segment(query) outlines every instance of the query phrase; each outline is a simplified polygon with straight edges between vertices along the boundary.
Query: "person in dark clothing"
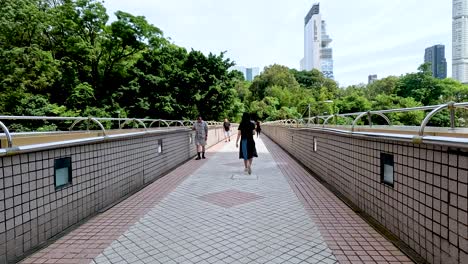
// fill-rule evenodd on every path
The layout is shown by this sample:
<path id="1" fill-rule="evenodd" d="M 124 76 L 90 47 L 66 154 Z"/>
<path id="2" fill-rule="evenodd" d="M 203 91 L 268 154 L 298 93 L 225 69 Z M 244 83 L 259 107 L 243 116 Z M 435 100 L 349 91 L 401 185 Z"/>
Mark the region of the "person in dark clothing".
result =
<path id="1" fill-rule="evenodd" d="M 238 133 L 236 141 L 236 147 L 239 147 L 239 139 L 241 139 L 241 143 L 239 151 L 239 159 L 244 159 L 245 173 L 251 174 L 252 172 L 251 168 L 253 159 L 253 157 L 258 157 L 253 136 L 255 133 L 255 124 L 250 121 L 250 117 L 248 113 L 243 113 L 242 120 L 238 128 Z"/>
<path id="2" fill-rule="evenodd" d="M 255 129 L 257 133 L 257 139 L 259 136 L 261 131 L 260 122 L 258 121 L 256 121 L 256 128 Z"/>
<path id="3" fill-rule="evenodd" d="M 231 129 L 230 127 L 231 125 L 227 118 L 225 118 L 224 121 L 223 125 L 224 129 L 225 141 L 226 142 L 230 141 L 230 139 L 231 133 L 230 135 Z"/>

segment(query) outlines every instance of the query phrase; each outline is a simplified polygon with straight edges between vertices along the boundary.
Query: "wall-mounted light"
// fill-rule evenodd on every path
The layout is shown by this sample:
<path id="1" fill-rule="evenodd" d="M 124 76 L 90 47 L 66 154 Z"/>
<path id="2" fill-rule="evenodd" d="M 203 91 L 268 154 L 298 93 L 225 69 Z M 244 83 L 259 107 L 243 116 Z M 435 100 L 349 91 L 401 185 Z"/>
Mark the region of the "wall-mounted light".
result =
<path id="1" fill-rule="evenodd" d="M 163 141 L 164 140 L 160 139 L 158 141 L 158 153 L 162 153 L 163 151 Z"/>
<path id="2" fill-rule="evenodd" d="M 393 187 L 394 185 L 394 159 L 393 155 L 384 153 L 381 153 L 380 159 L 381 161 L 381 182 L 385 184 L 389 185 Z"/>
<path id="3" fill-rule="evenodd" d="M 55 159 L 54 164 L 54 178 L 55 188 L 57 189 L 62 188 L 72 183 L 72 174 L 71 159 L 70 157 L 67 157 L 63 158 Z"/>
<path id="4" fill-rule="evenodd" d="M 316 152 L 317 150 L 317 138 L 315 137 L 313 137 L 313 151 Z"/>

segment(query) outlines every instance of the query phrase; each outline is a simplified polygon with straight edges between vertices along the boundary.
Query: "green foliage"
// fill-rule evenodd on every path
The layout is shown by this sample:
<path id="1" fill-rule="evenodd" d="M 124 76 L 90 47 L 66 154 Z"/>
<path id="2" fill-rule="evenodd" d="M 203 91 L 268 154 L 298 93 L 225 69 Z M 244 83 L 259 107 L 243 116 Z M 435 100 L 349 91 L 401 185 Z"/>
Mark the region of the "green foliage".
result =
<path id="1" fill-rule="evenodd" d="M 350 113 L 371 110 L 371 104 L 368 100 L 368 99 L 364 97 L 362 93 L 356 91 L 338 100 L 337 105 L 337 106 L 340 110 L 340 113 Z"/>
<path id="2" fill-rule="evenodd" d="M 235 64 L 224 54 L 207 54 L 194 50 L 189 51 L 174 44 L 164 37 L 162 30 L 151 24 L 143 17 L 120 11 L 115 12 L 116 20 L 109 24 L 109 16 L 101 0 L 2 0 L 0 6 L 0 100 L 0 114 L 8 115 L 117 117 L 117 110 L 121 116 L 178 119 L 194 119 L 200 114 L 205 119 L 239 121 L 243 111 L 253 112 L 262 120 L 301 118 L 310 111 L 311 115 L 358 112 L 374 109 L 388 109 L 440 104 L 450 101 L 460 102 L 468 101 L 468 86 L 451 79 L 440 80 L 432 77 L 427 63 L 420 66 L 417 73 L 410 73 L 399 77 L 391 76 L 367 85 L 355 85 L 340 89 L 335 81 L 327 78 L 318 70 L 298 71 L 276 64 L 269 66 L 251 83 L 244 80 L 242 73 L 228 70 Z M 68 123 L 22 122 L 9 122 L 16 131 L 65 129 Z M 418 125 L 425 116 L 422 112 L 388 114 L 393 124 Z M 448 125 L 448 113 L 444 112 L 435 116 L 429 125 Z M 456 118 L 460 124 L 468 124 L 468 111 L 457 111 Z M 375 123 L 382 123 L 381 117 L 375 117 Z M 108 128 L 115 124 L 104 122 Z M 346 123 L 341 118 L 337 123 Z"/>
<path id="3" fill-rule="evenodd" d="M 147 22 L 145 18 L 121 11 L 115 13 L 117 19 L 111 23 L 102 0 L 65 0 L 53 1 L 31 0 L 4 0 L 0 6 L 0 107 L 1 114 L 14 115 L 55 115 L 115 117 L 118 110 L 122 116 L 181 119 L 194 119 L 201 114 L 205 119 L 220 120 L 226 117 L 236 120 L 245 109 L 245 101 L 251 94 L 241 73 L 228 71 L 234 64 L 223 53 L 205 55 L 198 51 L 188 51 L 169 42 L 159 28 Z M 62 127 L 41 123 L 24 123 L 18 122 L 12 125 L 20 130 L 43 129 L 62 129 Z M 112 124 L 104 122 L 107 128 Z"/>
<path id="4" fill-rule="evenodd" d="M 293 87 L 299 85 L 294 76 L 287 67 L 275 64 L 265 68 L 262 74 L 257 76 L 250 87 L 250 91 L 252 92 L 252 100 L 260 100 L 264 98 L 266 89 L 275 85 L 282 87 Z"/>
<path id="5" fill-rule="evenodd" d="M 432 77 L 430 69 L 427 64 L 423 64 L 418 68 L 419 72 L 407 74 L 401 77 L 397 86 L 396 93 L 398 96 L 406 98 L 407 97 L 411 97 L 420 102 L 424 105 L 430 105 L 437 104 L 441 98 L 444 94 L 445 90 L 441 82 L 437 78 Z"/>
<path id="6" fill-rule="evenodd" d="M 326 111 L 333 112 L 332 106 L 324 105 L 316 102 L 328 100 L 333 97 L 338 91 L 337 84 L 332 80 L 325 78 L 319 71 L 315 70 L 309 72 L 305 71 L 301 71 L 291 70 L 284 66 L 276 64 L 265 68 L 264 72 L 254 79 L 250 87 L 251 96 L 248 98 L 250 102 L 250 112 L 256 113 L 260 119 L 270 120 L 283 119 L 301 118 L 305 112 L 309 104 L 311 105 L 311 111 L 317 113 L 322 110 Z"/>
<path id="7" fill-rule="evenodd" d="M 366 98 L 370 99 L 371 100 L 379 95 L 383 94 L 386 95 L 390 95 L 395 94 L 396 90 L 399 80 L 399 78 L 394 76 L 390 76 L 376 81 L 368 85 L 365 94 Z"/>
<path id="8" fill-rule="evenodd" d="M 432 77 L 429 66 L 424 64 L 419 67 L 418 72 L 406 74 L 400 77 L 390 76 L 368 85 L 352 85 L 340 90 L 335 81 L 325 78 L 318 70 L 306 71 L 289 70 L 289 75 L 286 67 L 278 65 L 266 67 L 264 72 L 251 84 L 250 89 L 251 93 L 249 105 L 250 111 L 256 113 L 261 118 L 267 120 L 299 118 L 307 114 L 309 104 L 311 116 L 341 113 L 365 112 L 363 111 L 419 107 L 426 105 L 435 105 L 452 101 L 459 102 L 468 101 L 468 86 L 452 79 L 440 80 Z M 393 125 L 420 125 L 427 112 L 421 111 L 412 111 L 399 113 L 390 113 L 386 115 Z M 449 126 L 448 110 L 433 117 L 428 125 Z M 467 125 L 468 111 L 456 111 L 456 118 L 459 125 Z M 386 124 L 385 119 L 380 116 L 376 115 L 372 117 L 372 122 L 376 124 Z M 350 124 L 350 120 L 342 117 L 332 121 L 338 124 Z M 364 117 L 360 123 L 368 122 Z"/>
<path id="9" fill-rule="evenodd" d="M 326 78 L 321 72 L 314 68 L 312 71 L 299 71 L 292 69 L 290 71 L 301 86 L 302 87 L 309 89 L 313 91 L 316 98 L 320 98 L 320 100 L 326 100 L 329 98 L 335 98 L 338 93 L 339 88 L 337 84 L 334 80 Z"/>

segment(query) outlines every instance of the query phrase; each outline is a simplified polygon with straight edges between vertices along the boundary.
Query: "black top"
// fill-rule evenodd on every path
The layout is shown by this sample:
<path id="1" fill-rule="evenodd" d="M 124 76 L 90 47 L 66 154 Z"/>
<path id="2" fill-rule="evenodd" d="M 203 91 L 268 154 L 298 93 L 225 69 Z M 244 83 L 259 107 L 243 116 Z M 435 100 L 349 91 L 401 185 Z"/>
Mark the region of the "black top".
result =
<path id="1" fill-rule="evenodd" d="M 255 128 L 255 124 L 251 123 L 253 122 L 248 122 L 247 124 L 245 123 L 241 123 L 238 128 L 241 132 L 241 138 L 242 140 L 246 139 L 250 140 L 249 139 L 253 140 L 253 132 Z"/>
<path id="2" fill-rule="evenodd" d="M 229 131 L 230 129 L 230 122 L 224 122 L 223 124 L 225 131 Z"/>

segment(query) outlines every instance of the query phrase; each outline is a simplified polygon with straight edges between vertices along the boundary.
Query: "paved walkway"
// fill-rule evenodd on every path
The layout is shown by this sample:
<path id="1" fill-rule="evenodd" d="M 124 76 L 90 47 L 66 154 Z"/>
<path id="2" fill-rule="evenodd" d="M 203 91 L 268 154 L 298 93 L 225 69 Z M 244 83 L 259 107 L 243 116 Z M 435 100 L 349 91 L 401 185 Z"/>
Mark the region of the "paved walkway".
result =
<path id="1" fill-rule="evenodd" d="M 219 144 L 210 150 L 207 160 L 198 161 L 192 160 L 118 205 L 99 215 L 49 246 L 26 259 L 22 263 L 256 263 L 413 263 L 327 190 L 270 140 L 257 140 L 257 150 L 260 157 L 254 160 L 253 175 L 243 174 L 242 161 L 237 159 L 237 150 L 232 142 Z"/>

